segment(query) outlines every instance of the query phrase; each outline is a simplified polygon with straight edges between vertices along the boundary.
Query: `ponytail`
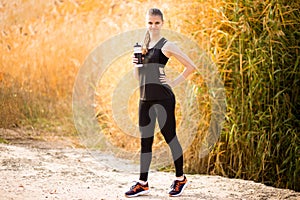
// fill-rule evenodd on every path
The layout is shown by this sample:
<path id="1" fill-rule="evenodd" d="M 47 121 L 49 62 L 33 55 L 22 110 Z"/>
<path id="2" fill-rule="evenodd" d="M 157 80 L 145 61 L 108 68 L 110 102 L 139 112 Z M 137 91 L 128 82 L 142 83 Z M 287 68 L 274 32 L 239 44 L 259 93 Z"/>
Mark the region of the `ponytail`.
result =
<path id="1" fill-rule="evenodd" d="M 149 46 L 151 38 L 150 39 L 150 34 L 148 29 L 145 34 L 144 41 L 142 48 L 142 54 L 145 55 L 148 51 Z"/>

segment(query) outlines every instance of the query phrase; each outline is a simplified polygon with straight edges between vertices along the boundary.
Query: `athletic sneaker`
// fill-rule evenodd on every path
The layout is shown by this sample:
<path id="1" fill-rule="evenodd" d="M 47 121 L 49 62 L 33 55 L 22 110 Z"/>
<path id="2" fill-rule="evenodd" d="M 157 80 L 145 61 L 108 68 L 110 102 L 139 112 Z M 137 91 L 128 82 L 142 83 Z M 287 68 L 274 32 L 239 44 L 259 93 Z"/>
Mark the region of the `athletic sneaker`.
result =
<path id="1" fill-rule="evenodd" d="M 175 180 L 171 186 L 171 191 L 169 192 L 169 196 L 172 197 L 176 197 L 181 195 L 186 187 L 187 187 L 189 183 L 186 177 L 184 175 L 184 180 L 180 181 L 179 180 Z"/>
<path id="2" fill-rule="evenodd" d="M 149 189 L 148 182 L 144 185 L 140 184 L 142 183 L 136 182 L 137 183 L 133 185 L 130 189 L 130 190 L 125 193 L 125 196 L 128 197 L 134 197 L 147 194 L 149 193 Z"/>

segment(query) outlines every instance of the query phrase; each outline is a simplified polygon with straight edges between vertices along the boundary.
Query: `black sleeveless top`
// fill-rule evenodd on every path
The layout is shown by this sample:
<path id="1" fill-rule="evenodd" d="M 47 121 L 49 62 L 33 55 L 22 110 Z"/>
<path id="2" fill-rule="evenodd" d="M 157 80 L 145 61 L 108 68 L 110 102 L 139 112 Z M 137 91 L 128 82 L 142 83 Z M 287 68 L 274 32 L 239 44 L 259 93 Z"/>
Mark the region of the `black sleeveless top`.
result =
<path id="1" fill-rule="evenodd" d="M 170 86 L 166 84 L 162 84 L 159 79 L 160 75 L 165 75 L 164 68 L 169 58 L 162 53 L 161 49 L 167 41 L 165 38 L 161 38 L 153 48 L 149 48 L 147 53 L 144 57 L 143 66 L 138 68 L 140 88 L 140 99 L 146 101 L 160 100 L 172 98 L 174 95 Z"/>

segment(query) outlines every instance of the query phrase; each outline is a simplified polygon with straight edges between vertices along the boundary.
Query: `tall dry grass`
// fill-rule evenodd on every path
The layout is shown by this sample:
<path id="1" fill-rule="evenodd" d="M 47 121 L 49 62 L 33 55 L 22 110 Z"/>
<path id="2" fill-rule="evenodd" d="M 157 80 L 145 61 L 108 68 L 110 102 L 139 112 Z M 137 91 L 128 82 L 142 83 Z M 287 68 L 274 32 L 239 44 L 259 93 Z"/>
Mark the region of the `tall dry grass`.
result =
<path id="1" fill-rule="evenodd" d="M 209 52 L 218 67 L 225 84 L 227 103 L 226 119 L 219 142 L 215 146 L 212 152 L 203 158 L 199 150 L 208 128 L 211 114 L 211 104 L 208 100 L 208 90 L 200 74 L 195 74 L 189 81 L 194 84 L 194 92 L 190 97 L 200 109 L 198 128 L 194 141 L 185 152 L 185 168 L 187 172 L 215 174 L 231 177 L 249 179 L 280 187 L 300 190 L 299 185 L 299 153 L 299 41 L 299 1 L 273 0 L 264 1 L 256 0 L 235 1 L 231 0 L 188 1 L 98 1 L 94 0 L 84 1 L 43 1 L 33 0 L 29 1 L 3 0 L 0 4 L 1 23 L 0 104 L 1 108 L 0 127 L 22 126 L 61 132 L 57 127 L 62 127 L 65 132 L 75 132 L 72 120 L 72 110 L 71 106 L 73 85 L 77 72 L 87 55 L 103 41 L 116 34 L 144 26 L 144 13 L 150 7 L 159 7 L 164 11 L 166 18 L 165 27 L 181 33 L 196 41 L 201 48 Z M 124 135 L 113 121 L 111 109 L 109 104 L 111 92 L 118 81 L 118 77 L 103 77 L 98 86 L 96 103 L 102 114 L 97 120 L 109 139 L 114 145 L 132 152 L 138 152 L 138 139 L 125 143 L 129 135 Z M 136 103 L 129 103 L 130 116 L 136 124 L 137 118 Z M 114 62 L 111 71 L 130 59 L 130 55 L 125 55 Z M 153 149 L 167 148 L 159 133 Z M 184 119 L 181 115 L 181 105 L 177 104 L 178 127 Z M 132 66 L 128 63 L 118 73 L 125 74 Z M 183 138 L 188 137 L 191 133 L 187 130 L 177 133 Z M 136 92 L 129 101 L 136 102 Z M 180 71 L 176 62 L 171 67 Z"/>
<path id="2" fill-rule="evenodd" d="M 9 1 L 3 0 L 0 5 L 1 10 L 1 56 L 0 71 L 2 76 L 1 81 L 1 100 L 1 111 L 6 114 L 1 117 L 1 126 L 6 127 L 30 125 L 38 126 L 44 123 L 50 125 L 54 123 L 52 127 L 55 129 L 57 123 L 64 121 L 68 128 L 72 127 L 72 109 L 71 105 L 73 84 L 78 70 L 89 52 L 102 41 L 121 30 L 119 26 L 113 22 L 121 17 L 115 14 L 120 6 L 119 4 L 99 2 L 100 1 L 40 1 L 36 0 L 26 1 Z M 16 92 L 20 98 L 11 98 Z M 126 27 L 126 22 L 120 25 Z M 104 27 L 106 31 L 103 32 Z"/>

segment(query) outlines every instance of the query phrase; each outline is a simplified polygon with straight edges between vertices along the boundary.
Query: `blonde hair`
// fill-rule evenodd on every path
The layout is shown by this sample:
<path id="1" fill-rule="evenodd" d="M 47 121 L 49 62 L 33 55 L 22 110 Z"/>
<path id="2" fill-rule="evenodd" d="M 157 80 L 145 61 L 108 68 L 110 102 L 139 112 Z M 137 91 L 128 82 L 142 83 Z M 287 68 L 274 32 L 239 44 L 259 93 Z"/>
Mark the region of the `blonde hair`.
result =
<path id="1" fill-rule="evenodd" d="M 151 40 L 149 31 L 147 30 L 145 34 L 144 41 L 142 47 L 142 54 L 144 54 L 145 55 L 148 51 L 149 45 Z M 152 8 L 148 10 L 147 15 L 156 16 L 160 16 L 162 21 L 163 21 L 163 14 L 159 9 L 155 8 Z"/>

